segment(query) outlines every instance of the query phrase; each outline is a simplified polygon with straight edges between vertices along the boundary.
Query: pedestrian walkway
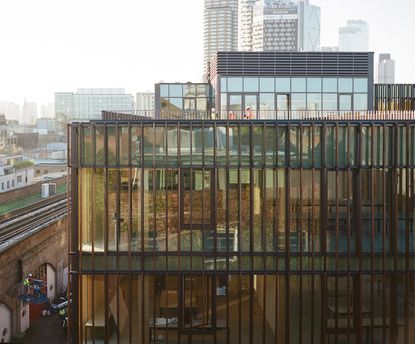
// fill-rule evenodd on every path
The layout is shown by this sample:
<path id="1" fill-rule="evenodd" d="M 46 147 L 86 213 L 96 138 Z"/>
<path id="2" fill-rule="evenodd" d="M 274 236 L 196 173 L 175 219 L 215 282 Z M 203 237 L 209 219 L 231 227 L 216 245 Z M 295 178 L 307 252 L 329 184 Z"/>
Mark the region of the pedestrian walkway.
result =
<path id="1" fill-rule="evenodd" d="M 66 344 L 67 342 L 65 335 L 61 326 L 62 325 L 61 320 L 58 314 L 54 314 L 54 315 L 42 317 L 36 324 L 32 326 L 27 330 L 25 336 L 20 343 L 35 344 Z"/>

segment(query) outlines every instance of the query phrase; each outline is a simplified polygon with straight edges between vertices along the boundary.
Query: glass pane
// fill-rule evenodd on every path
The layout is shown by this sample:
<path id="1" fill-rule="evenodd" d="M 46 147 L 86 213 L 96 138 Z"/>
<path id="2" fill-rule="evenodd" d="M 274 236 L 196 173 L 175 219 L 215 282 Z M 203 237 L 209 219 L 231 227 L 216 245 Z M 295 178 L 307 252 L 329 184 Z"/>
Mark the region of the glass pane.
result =
<path id="1" fill-rule="evenodd" d="M 244 92 L 258 92 L 258 78 L 249 78 L 245 77 L 244 80 Z"/>
<path id="2" fill-rule="evenodd" d="M 277 110 L 280 111 L 285 111 L 289 110 L 289 96 L 284 94 L 285 95 L 277 95 Z"/>
<path id="3" fill-rule="evenodd" d="M 242 112 L 242 97 L 239 95 L 230 95 L 229 98 L 229 103 L 228 110 L 230 113 L 234 113 L 236 116 L 240 116 Z"/>
<path id="4" fill-rule="evenodd" d="M 306 90 L 306 79 L 304 78 L 292 78 L 291 83 L 292 81 L 292 85 L 291 92 L 305 92 Z"/>
<path id="5" fill-rule="evenodd" d="M 275 109 L 275 105 L 274 94 L 268 93 L 264 93 L 266 94 L 260 94 L 260 118 L 273 118 L 273 114 Z"/>
<path id="6" fill-rule="evenodd" d="M 353 92 L 353 79 L 351 78 L 339 78 L 338 89 L 339 87 L 339 92 Z"/>
<path id="7" fill-rule="evenodd" d="M 184 95 L 185 97 L 190 96 L 194 96 L 192 97 L 196 96 L 196 85 L 184 85 Z"/>
<path id="8" fill-rule="evenodd" d="M 169 88 L 169 96 L 172 97 L 182 97 L 183 95 L 182 85 L 178 84 L 180 85 L 170 85 Z"/>
<path id="9" fill-rule="evenodd" d="M 169 96 L 168 91 L 168 85 L 164 84 L 163 84 L 161 85 L 160 86 L 160 96 L 163 97 L 167 97 Z"/>
<path id="10" fill-rule="evenodd" d="M 119 155 L 120 153 L 119 159 L 119 163 L 122 165 L 127 165 L 128 163 L 128 143 L 129 139 L 128 132 L 128 127 L 119 127 Z"/>
<path id="11" fill-rule="evenodd" d="M 337 78 L 324 78 L 323 81 L 323 92 L 337 92 Z"/>
<path id="12" fill-rule="evenodd" d="M 309 110 L 316 111 L 320 111 L 321 109 L 321 94 L 319 93 L 310 93 L 308 94 L 307 95 L 307 109 Z"/>
<path id="13" fill-rule="evenodd" d="M 368 79 L 366 78 L 355 78 L 354 81 L 354 92 L 357 93 L 367 93 L 368 91 Z"/>
<path id="14" fill-rule="evenodd" d="M 195 110 L 196 106 L 195 108 L 195 99 L 187 98 L 185 98 L 184 101 L 184 110 Z"/>
<path id="15" fill-rule="evenodd" d="M 291 97 L 291 109 L 294 110 L 306 110 L 306 94 L 292 94 Z"/>
<path id="16" fill-rule="evenodd" d="M 323 92 L 323 110 L 326 111 L 336 111 L 338 107 L 337 100 L 338 95 L 336 94 L 324 94 Z"/>
<path id="17" fill-rule="evenodd" d="M 227 79 L 226 77 L 222 77 L 220 80 L 220 84 L 221 92 L 227 92 Z"/>
<path id="18" fill-rule="evenodd" d="M 310 92 L 321 92 L 321 78 L 308 78 L 307 81 L 307 91 Z"/>
<path id="19" fill-rule="evenodd" d="M 354 94 L 354 110 L 359 111 L 364 111 L 368 109 L 368 95 L 366 94 Z"/>
<path id="20" fill-rule="evenodd" d="M 274 78 L 260 78 L 260 91 L 263 92 L 274 92 Z"/>
<path id="21" fill-rule="evenodd" d="M 205 98 L 197 98 L 197 110 L 200 111 L 207 111 L 207 99 Z"/>
<path id="22" fill-rule="evenodd" d="M 197 96 L 200 97 L 208 97 L 209 95 L 209 86 L 207 85 L 197 85 Z"/>
<path id="23" fill-rule="evenodd" d="M 240 77 L 229 77 L 228 80 L 228 87 L 227 91 L 230 92 L 242 92 L 242 78 Z"/>
<path id="24" fill-rule="evenodd" d="M 181 98 L 169 98 L 169 101 L 172 106 L 170 109 L 171 110 L 182 110 L 183 108 L 183 99 Z"/>
<path id="25" fill-rule="evenodd" d="M 290 78 L 276 78 L 276 92 L 290 92 Z"/>
<path id="26" fill-rule="evenodd" d="M 339 110 L 342 111 L 351 111 L 352 109 L 352 96 L 350 95 L 339 95 Z"/>

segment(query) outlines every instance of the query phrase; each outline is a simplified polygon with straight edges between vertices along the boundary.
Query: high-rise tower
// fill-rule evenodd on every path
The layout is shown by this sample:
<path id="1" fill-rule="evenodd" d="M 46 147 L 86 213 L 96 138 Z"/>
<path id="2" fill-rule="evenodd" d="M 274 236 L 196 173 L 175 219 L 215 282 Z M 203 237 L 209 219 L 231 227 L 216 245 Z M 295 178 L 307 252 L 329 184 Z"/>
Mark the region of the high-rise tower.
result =
<path id="1" fill-rule="evenodd" d="M 236 51 L 238 48 L 238 0 L 204 0 L 204 71 L 206 71 L 207 65 L 208 62 L 215 52 L 220 51 Z"/>

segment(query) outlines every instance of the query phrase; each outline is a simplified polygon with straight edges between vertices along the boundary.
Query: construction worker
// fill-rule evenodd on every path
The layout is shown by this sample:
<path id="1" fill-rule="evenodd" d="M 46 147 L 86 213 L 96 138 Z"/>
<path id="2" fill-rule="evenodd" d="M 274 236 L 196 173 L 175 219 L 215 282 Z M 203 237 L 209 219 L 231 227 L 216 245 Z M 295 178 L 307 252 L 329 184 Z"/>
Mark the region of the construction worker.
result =
<path id="1" fill-rule="evenodd" d="M 212 108 L 211 113 L 211 119 L 217 119 L 217 115 L 216 110 L 215 108 Z"/>
<path id="2" fill-rule="evenodd" d="M 29 294 L 30 292 L 30 287 L 32 283 L 33 279 L 33 278 L 32 274 L 28 274 L 25 279 L 24 278 L 23 284 L 26 289 L 26 294 Z"/>
<path id="3" fill-rule="evenodd" d="M 244 115 L 244 119 L 253 119 L 253 115 L 252 111 L 250 107 L 247 107 Z"/>

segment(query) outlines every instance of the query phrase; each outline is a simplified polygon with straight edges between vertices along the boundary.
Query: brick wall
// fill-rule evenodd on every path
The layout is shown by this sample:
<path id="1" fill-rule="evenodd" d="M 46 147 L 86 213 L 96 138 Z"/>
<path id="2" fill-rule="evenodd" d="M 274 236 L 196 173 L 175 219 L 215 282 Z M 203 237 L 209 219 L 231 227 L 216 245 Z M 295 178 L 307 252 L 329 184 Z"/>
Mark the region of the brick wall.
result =
<path id="1" fill-rule="evenodd" d="M 35 271 L 43 264 L 47 263 L 53 266 L 55 270 L 57 279 L 55 288 L 57 293 L 63 292 L 62 286 L 64 270 L 68 266 L 67 253 L 67 218 L 66 218 L 49 226 L 0 254 L 0 303 L 4 303 L 12 309 L 13 317 L 12 325 L 13 333 L 18 332 L 18 305 L 19 285 L 21 281 L 19 279 L 19 258 L 22 262 L 22 271 L 24 276 Z"/>
<path id="2" fill-rule="evenodd" d="M 41 188 L 42 182 L 38 183 L 36 183 L 28 186 L 12 190 L 6 192 L 0 193 L 0 204 L 28 197 L 29 196 L 42 193 L 41 192 Z M 55 183 L 57 187 L 66 184 L 66 177 L 62 177 L 50 181 L 50 182 Z"/>

